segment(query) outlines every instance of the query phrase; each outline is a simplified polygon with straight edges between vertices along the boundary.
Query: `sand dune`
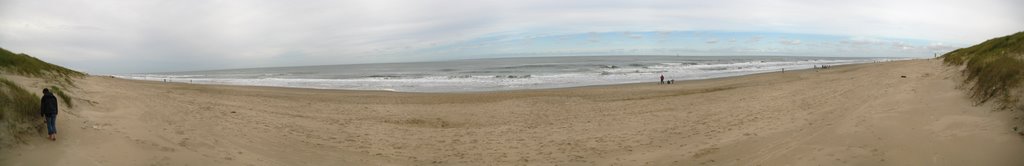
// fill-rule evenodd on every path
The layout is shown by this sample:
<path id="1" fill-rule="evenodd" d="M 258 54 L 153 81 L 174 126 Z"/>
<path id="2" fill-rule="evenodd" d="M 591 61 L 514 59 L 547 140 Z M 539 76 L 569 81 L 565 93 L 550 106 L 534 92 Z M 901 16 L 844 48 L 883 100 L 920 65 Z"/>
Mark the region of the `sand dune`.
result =
<path id="1" fill-rule="evenodd" d="M 1020 124 L 1019 113 L 1011 111 L 993 111 L 989 105 L 974 106 L 957 87 L 956 72 L 933 59 L 842 66 L 826 70 L 804 70 L 707 80 L 683 81 L 672 85 L 634 84 L 539 90 L 449 94 L 327 90 L 185 84 L 126 80 L 103 77 L 91 77 L 78 81 L 79 88 L 70 90 L 77 103 L 75 108 L 64 108 L 58 122 L 60 141 L 48 142 L 43 135 L 37 142 L 0 152 L 0 165 L 430 165 L 800 165 L 1024 165 L 1024 140 L 1011 129 Z M 18 78 L 22 85 L 43 87 L 32 79 Z"/>

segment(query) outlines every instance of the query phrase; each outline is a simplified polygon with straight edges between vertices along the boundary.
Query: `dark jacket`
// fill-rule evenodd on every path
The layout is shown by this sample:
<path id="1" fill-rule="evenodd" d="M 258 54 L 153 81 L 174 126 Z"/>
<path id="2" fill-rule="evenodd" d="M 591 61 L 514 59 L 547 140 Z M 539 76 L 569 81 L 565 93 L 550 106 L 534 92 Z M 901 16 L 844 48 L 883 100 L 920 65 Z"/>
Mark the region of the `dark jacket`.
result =
<path id="1" fill-rule="evenodd" d="M 45 93 L 41 100 L 40 112 L 42 116 L 52 115 L 56 115 L 58 112 L 58 102 L 55 96 L 50 93 Z"/>

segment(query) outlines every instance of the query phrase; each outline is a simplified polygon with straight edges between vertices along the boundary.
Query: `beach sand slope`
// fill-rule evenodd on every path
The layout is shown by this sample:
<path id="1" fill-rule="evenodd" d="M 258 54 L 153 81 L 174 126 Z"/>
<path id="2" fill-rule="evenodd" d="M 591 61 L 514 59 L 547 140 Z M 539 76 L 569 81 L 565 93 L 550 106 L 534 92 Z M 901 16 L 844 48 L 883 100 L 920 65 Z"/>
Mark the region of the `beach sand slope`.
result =
<path id="1" fill-rule="evenodd" d="M 421 165 L 425 164 L 456 165 L 749 165 L 1024 165 L 1024 139 L 1011 129 L 1021 124 L 1016 111 L 995 111 L 988 105 L 975 106 L 957 87 L 960 79 L 955 69 L 944 67 L 939 60 L 912 60 L 833 67 L 826 70 L 804 70 L 705 80 L 683 81 L 670 85 L 651 83 L 536 90 L 466 93 L 408 93 L 185 84 L 116 79 L 107 77 L 88 77 L 77 82 L 79 88 L 70 90 L 77 107 L 63 109 L 58 121 L 60 141 L 52 142 L 43 139 L 0 152 L 0 165 Z M 29 79 L 13 79 L 31 87 L 43 87 Z"/>

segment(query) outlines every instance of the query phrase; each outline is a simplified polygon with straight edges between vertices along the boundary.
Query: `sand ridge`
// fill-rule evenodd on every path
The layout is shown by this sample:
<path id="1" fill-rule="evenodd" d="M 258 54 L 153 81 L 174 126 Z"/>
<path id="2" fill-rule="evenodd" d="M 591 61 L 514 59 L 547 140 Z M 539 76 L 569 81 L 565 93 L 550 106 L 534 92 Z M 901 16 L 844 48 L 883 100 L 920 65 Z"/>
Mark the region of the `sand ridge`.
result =
<path id="1" fill-rule="evenodd" d="M 413 93 L 206 85 L 125 80 L 105 77 L 90 77 L 79 81 L 78 88 L 70 91 L 81 102 L 60 117 L 61 140 L 54 142 L 41 141 L 0 153 L 2 165 L 191 165 L 610 165 L 1021 165 L 1024 159 L 1014 155 L 1024 153 L 1024 141 L 1010 129 L 1020 124 L 1017 111 L 993 111 L 989 106 L 974 106 L 957 88 L 956 73 L 936 60 L 913 60 L 843 66 L 825 70 L 804 70 L 705 80 L 683 81 L 670 85 L 652 83 L 515 91 L 459 93 Z M 47 153 L 56 158 L 46 161 Z"/>

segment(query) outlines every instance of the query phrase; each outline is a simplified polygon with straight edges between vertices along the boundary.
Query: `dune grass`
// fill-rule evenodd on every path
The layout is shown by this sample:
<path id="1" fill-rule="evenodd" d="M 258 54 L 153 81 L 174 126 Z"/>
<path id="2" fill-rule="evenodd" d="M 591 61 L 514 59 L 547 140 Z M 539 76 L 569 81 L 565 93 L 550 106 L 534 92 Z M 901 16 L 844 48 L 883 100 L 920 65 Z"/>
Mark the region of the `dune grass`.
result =
<path id="1" fill-rule="evenodd" d="M 23 53 L 16 53 L 0 48 L 0 68 L 4 68 L 7 71 L 20 75 L 41 77 L 49 74 L 53 74 L 66 77 L 69 76 L 85 76 L 85 73 L 83 73 L 45 62 Z"/>
<path id="2" fill-rule="evenodd" d="M 24 142 L 30 137 L 39 135 L 43 128 L 41 115 L 39 114 L 40 102 L 40 98 L 34 94 L 22 88 L 15 83 L 0 77 L 0 136 L 0 145 L 5 147 Z"/>
<path id="3" fill-rule="evenodd" d="M 948 65 L 959 66 L 963 66 L 964 85 L 967 85 L 971 97 L 978 105 L 990 101 L 995 100 L 1001 109 L 1012 109 L 1020 105 L 1019 100 L 1021 94 L 1017 93 L 1024 78 L 1024 38 L 1024 32 L 1019 32 L 1012 35 L 991 39 L 977 45 L 966 48 L 957 49 L 942 56 L 943 61 Z"/>
<path id="4" fill-rule="evenodd" d="M 40 113 L 39 115 L 40 101 L 40 97 L 26 90 L 15 83 L 4 78 L 0 77 L 0 147 L 14 146 L 20 143 L 24 143 L 28 138 L 39 136 L 42 132 L 44 127 Z M 83 77 L 87 74 L 42 61 L 34 57 L 21 53 L 16 53 L 0 48 L 0 72 L 7 74 L 13 74 L 44 79 L 49 84 L 53 84 L 51 88 L 54 94 L 62 99 L 69 109 L 73 106 L 72 99 L 67 92 L 66 85 L 74 86 L 73 82 L 75 77 Z"/>
<path id="5" fill-rule="evenodd" d="M 51 92 L 61 99 L 68 108 L 73 108 L 73 102 L 70 96 L 71 95 L 66 94 L 59 86 L 52 86 L 49 88 Z"/>

